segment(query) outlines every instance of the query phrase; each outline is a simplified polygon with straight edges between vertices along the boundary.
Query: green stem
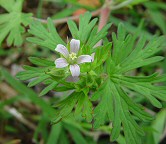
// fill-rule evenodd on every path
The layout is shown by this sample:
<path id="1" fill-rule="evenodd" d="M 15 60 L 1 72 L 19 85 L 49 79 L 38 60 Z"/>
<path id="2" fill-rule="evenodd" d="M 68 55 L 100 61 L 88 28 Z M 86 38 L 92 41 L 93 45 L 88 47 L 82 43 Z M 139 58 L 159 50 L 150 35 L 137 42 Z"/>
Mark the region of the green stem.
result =
<path id="1" fill-rule="evenodd" d="M 126 1 L 125 1 L 117 5 L 111 7 L 111 10 L 115 10 L 119 9 L 128 5 L 135 0 L 128 0 Z"/>

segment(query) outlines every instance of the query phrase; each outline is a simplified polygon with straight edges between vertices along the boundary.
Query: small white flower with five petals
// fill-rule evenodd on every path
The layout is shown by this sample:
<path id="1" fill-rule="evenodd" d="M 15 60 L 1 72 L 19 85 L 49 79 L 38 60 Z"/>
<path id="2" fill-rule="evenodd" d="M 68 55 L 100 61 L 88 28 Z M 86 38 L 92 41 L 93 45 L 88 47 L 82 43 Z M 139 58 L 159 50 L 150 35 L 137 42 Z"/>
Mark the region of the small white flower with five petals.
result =
<path id="1" fill-rule="evenodd" d="M 60 52 L 58 53 L 62 54 L 63 58 L 59 58 L 55 60 L 56 69 L 57 68 L 63 68 L 69 66 L 70 71 L 72 76 L 74 77 L 78 77 L 80 74 L 80 69 L 79 64 L 88 62 L 92 62 L 92 57 L 89 55 L 80 55 L 79 57 L 78 53 L 80 49 L 80 40 L 72 39 L 70 42 L 70 53 L 68 50 L 64 45 L 60 44 L 59 43 L 55 49 L 55 51 Z"/>

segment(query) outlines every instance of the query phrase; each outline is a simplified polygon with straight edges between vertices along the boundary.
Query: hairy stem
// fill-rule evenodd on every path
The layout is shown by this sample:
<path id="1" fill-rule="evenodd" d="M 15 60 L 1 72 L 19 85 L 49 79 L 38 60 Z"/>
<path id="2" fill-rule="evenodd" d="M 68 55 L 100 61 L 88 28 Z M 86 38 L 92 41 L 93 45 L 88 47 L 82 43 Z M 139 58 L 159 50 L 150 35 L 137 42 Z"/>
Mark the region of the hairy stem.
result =
<path id="1" fill-rule="evenodd" d="M 99 22 L 98 31 L 100 31 L 107 23 L 108 22 L 111 11 L 110 7 L 109 9 L 109 5 L 111 2 L 111 0 L 106 0 L 105 3 L 105 4 L 102 9 L 101 9 Z M 95 47 L 102 45 L 102 40 L 100 40 L 96 45 Z"/>
<path id="2" fill-rule="evenodd" d="M 102 10 L 101 8 L 100 17 L 98 30 L 99 32 L 107 23 L 109 19 L 110 13 L 111 12 L 110 8 L 106 7 L 105 6 Z"/>

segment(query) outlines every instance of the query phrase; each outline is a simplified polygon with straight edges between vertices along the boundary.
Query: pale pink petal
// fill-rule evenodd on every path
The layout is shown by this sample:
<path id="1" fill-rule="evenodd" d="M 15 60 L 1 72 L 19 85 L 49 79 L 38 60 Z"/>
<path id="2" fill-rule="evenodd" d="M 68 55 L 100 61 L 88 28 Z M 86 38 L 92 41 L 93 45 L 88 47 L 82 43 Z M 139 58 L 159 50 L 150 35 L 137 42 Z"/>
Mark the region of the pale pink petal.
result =
<path id="1" fill-rule="evenodd" d="M 92 62 L 92 57 L 89 55 L 82 55 L 78 57 L 77 62 L 79 64 L 88 62 Z"/>
<path id="2" fill-rule="evenodd" d="M 80 40 L 72 39 L 70 43 L 70 50 L 71 54 L 72 52 L 77 54 L 80 48 Z"/>
<path id="3" fill-rule="evenodd" d="M 56 51 L 60 53 L 66 58 L 69 56 L 69 53 L 67 49 L 64 45 L 60 44 L 59 43 L 55 49 L 55 51 Z"/>
<path id="4" fill-rule="evenodd" d="M 68 82 L 78 82 L 79 81 L 79 77 L 68 76 L 66 80 Z"/>
<path id="5" fill-rule="evenodd" d="M 61 68 L 65 67 L 69 65 L 66 60 L 65 58 L 59 58 L 55 60 L 56 69 L 57 68 Z"/>
<path id="6" fill-rule="evenodd" d="M 78 77 L 80 74 L 80 67 L 76 64 L 72 65 L 70 65 L 70 70 L 73 77 Z"/>

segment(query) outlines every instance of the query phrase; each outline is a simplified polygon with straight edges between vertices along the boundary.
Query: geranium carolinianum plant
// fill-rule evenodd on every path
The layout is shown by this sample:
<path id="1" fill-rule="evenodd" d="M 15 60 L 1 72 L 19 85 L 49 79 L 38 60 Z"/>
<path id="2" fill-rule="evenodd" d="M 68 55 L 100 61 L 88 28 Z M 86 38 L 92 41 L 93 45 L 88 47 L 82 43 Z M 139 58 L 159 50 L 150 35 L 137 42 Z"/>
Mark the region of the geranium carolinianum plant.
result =
<path id="1" fill-rule="evenodd" d="M 27 39 L 29 41 L 38 45 L 60 53 L 62 57 L 56 60 L 55 59 L 51 60 L 31 57 L 29 60 L 39 67 L 24 66 L 25 71 L 19 73 L 18 76 L 21 80 L 33 79 L 28 85 L 30 87 L 42 82 L 48 86 L 43 89 L 40 95 L 45 95 L 51 90 L 62 92 L 72 90 L 63 100 L 58 101 L 55 102 L 56 112 L 52 123 L 56 123 L 66 118 L 73 116 L 76 118 L 81 116 L 89 122 L 93 122 L 93 127 L 97 129 L 101 126 L 106 124 L 111 123 L 111 140 L 116 141 L 122 130 L 123 130 L 126 141 L 127 144 L 141 144 L 141 138 L 145 133 L 141 126 L 138 125 L 137 122 L 149 121 L 153 119 L 151 115 L 144 111 L 144 108 L 141 103 L 137 104 L 130 95 L 131 90 L 138 96 L 142 96 L 150 102 L 154 107 L 161 108 L 162 106 L 161 101 L 166 101 L 166 87 L 161 84 L 166 81 L 166 75 L 160 76 L 157 72 L 149 76 L 133 76 L 128 73 L 129 71 L 160 61 L 164 58 L 162 56 L 153 56 L 162 49 L 164 45 L 165 37 L 155 37 L 149 41 L 146 40 L 146 35 L 139 38 L 137 34 L 136 35 L 126 34 L 123 24 L 119 24 L 117 34 L 112 32 L 112 43 L 106 38 L 107 32 L 111 25 L 110 24 L 106 25 L 103 29 L 98 32 L 98 28 L 96 26 L 97 18 L 91 20 L 91 16 L 90 13 L 86 13 L 82 16 L 80 16 L 79 29 L 72 19 L 68 21 L 68 25 L 73 38 L 68 46 L 58 34 L 51 19 L 48 19 L 47 29 L 39 22 L 34 22 L 30 27 L 29 33 L 35 36 Z M 79 80 L 76 82 L 69 82 L 65 80 L 70 75 L 75 76 L 79 76 Z M 95 48 L 95 44 L 104 38 L 103 45 Z M 94 61 L 91 63 L 92 58 L 91 54 L 95 53 Z M 70 73 L 66 72 L 66 69 L 70 69 Z M 155 83 L 160 83 L 159 85 Z"/>
<path id="2" fill-rule="evenodd" d="M 80 69 L 79 64 L 88 62 L 92 62 L 92 57 L 89 55 L 80 55 L 79 51 L 80 49 L 80 40 L 72 39 L 70 43 L 70 47 L 67 49 L 64 45 L 60 44 L 59 43 L 55 49 L 55 51 L 59 52 L 63 57 L 61 58 L 56 59 L 55 62 L 56 68 L 63 68 L 69 66 L 69 68 L 73 77 L 78 77 L 80 74 Z M 70 49 L 70 52 L 67 50 Z"/>

